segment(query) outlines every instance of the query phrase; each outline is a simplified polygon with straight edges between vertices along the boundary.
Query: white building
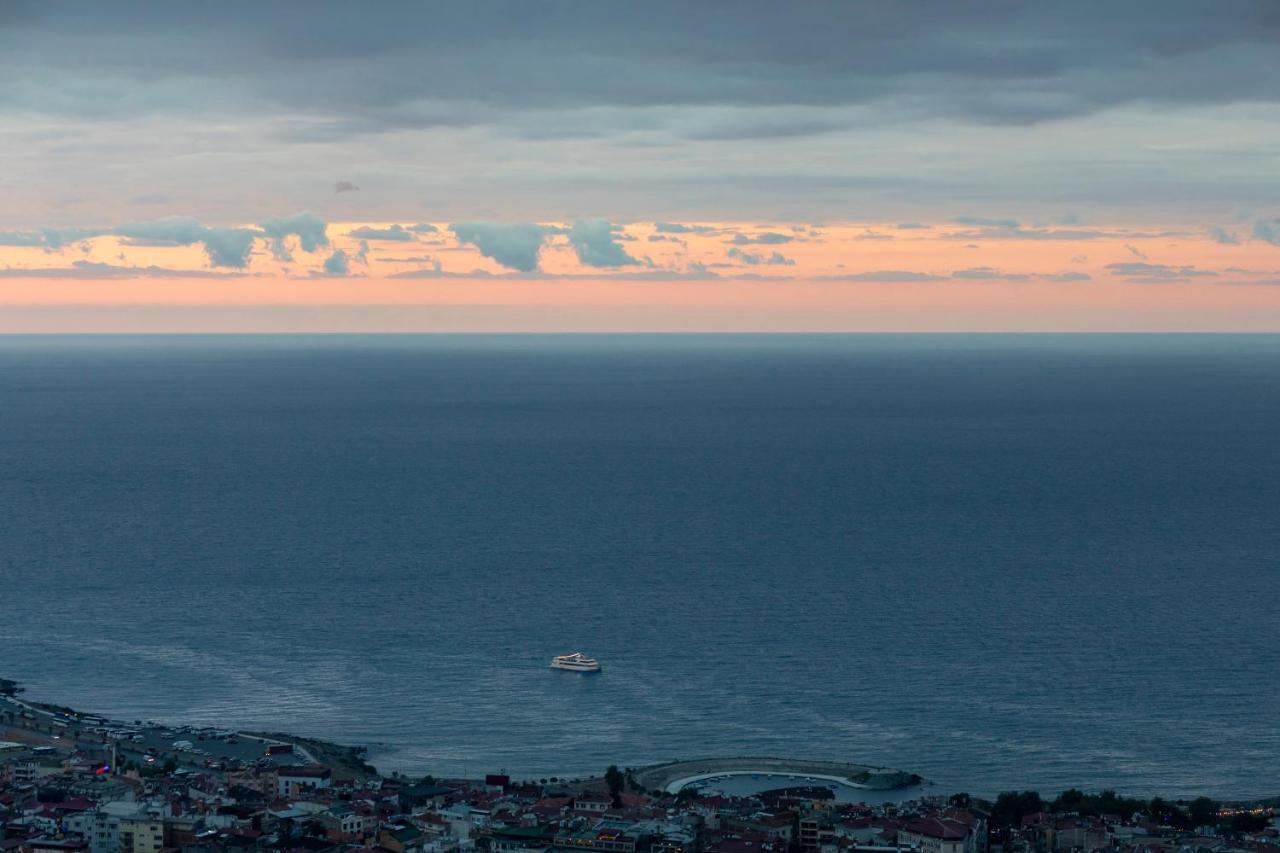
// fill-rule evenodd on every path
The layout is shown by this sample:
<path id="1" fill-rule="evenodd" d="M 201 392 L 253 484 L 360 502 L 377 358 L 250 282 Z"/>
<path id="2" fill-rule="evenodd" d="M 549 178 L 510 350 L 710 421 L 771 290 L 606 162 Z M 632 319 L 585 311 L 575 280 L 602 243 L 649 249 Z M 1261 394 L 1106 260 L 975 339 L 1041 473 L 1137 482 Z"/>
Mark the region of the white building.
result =
<path id="1" fill-rule="evenodd" d="M 328 767 L 316 766 L 281 766 L 277 773 L 277 792 L 279 796 L 285 797 L 298 796 L 308 791 L 330 788 L 331 782 L 331 772 Z"/>
<path id="2" fill-rule="evenodd" d="M 64 827 L 70 833 L 77 835 L 89 844 L 90 853 L 119 853 L 119 818 L 100 808 L 68 816 L 64 821 Z"/>

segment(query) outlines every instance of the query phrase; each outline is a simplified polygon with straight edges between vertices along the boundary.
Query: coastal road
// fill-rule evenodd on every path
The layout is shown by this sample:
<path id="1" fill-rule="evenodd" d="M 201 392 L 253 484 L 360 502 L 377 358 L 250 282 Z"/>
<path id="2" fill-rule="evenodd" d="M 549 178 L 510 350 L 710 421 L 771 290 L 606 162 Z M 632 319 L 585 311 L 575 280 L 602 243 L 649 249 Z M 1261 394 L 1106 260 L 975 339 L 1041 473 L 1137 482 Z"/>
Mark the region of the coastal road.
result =
<path id="1" fill-rule="evenodd" d="M 198 731 L 184 732 L 179 728 L 116 720 L 105 720 L 100 724 L 90 724 L 70 718 L 66 715 L 11 696 L 0 696 L 0 723 L 41 737 L 61 752 L 71 753 L 78 743 L 105 745 L 116 744 L 120 762 L 133 761 L 141 765 L 147 764 L 147 748 L 155 750 L 156 763 L 162 764 L 170 758 L 177 760 L 181 767 L 204 768 L 206 761 L 227 763 L 235 760 L 249 765 L 262 759 L 281 766 L 314 763 L 314 758 L 303 748 L 294 746 L 295 752 L 266 756 L 267 745 L 280 742 L 238 733 L 231 739 L 216 738 Z M 94 729 L 137 731 L 143 740 L 135 742 L 130 739 L 114 740 Z M 191 741 L 193 748 L 209 755 L 177 751 L 172 744 L 184 740 Z"/>

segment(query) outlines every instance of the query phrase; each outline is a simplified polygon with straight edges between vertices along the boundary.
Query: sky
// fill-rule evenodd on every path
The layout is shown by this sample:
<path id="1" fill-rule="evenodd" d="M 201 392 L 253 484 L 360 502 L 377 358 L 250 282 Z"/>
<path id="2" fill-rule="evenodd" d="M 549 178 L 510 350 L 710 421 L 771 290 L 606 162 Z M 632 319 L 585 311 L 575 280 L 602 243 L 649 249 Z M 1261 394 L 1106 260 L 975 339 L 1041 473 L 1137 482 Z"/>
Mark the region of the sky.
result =
<path id="1" fill-rule="evenodd" d="M 867 2 L 378 2 L 102 2 L 3 0 L 0 24 L 0 333 L 95 331 L 1280 331 L 1280 4 L 1269 0 Z"/>

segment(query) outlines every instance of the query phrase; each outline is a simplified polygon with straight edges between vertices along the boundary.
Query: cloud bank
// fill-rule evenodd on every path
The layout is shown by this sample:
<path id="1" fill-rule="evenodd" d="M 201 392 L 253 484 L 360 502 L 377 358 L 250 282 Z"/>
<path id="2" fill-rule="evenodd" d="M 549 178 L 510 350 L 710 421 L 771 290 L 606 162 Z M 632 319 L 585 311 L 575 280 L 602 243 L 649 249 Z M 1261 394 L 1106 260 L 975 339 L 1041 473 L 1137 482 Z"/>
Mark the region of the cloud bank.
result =
<path id="1" fill-rule="evenodd" d="M 481 254 L 506 267 L 525 272 L 531 272 L 537 269 L 544 240 L 554 230 L 545 226 L 532 223 L 513 224 L 473 222 L 451 224 L 450 229 L 461 241 L 474 245 Z"/>
<path id="2" fill-rule="evenodd" d="M 613 268 L 636 265 L 640 262 L 626 253 L 618 240 L 619 228 L 606 220 L 600 219 L 575 221 L 569 231 L 568 238 L 580 261 L 587 266 L 602 268 Z"/>

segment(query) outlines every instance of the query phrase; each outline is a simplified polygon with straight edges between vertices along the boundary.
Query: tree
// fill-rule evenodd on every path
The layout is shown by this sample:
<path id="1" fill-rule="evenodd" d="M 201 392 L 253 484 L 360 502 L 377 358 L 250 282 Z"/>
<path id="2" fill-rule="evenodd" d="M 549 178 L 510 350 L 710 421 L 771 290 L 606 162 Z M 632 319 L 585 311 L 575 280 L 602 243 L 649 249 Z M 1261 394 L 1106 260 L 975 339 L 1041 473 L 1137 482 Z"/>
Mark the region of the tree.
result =
<path id="1" fill-rule="evenodd" d="M 605 772 L 605 781 L 616 805 L 620 804 L 620 796 L 625 784 L 625 778 L 623 774 L 616 765 L 610 765 Z"/>
<path id="2" fill-rule="evenodd" d="M 1151 819 L 1163 825 L 1177 825 L 1181 823 L 1181 811 L 1176 805 L 1159 797 L 1155 797 L 1149 802 L 1147 812 Z"/>
<path id="3" fill-rule="evenodd" d="M 958 808 L 967 808 L 971 802 L 971 796 L 967 793 L 962 792 L 951 795 L 948 801 L 951 806 Z"/>
<path id="4" fill-rule="evenodd" d="M 1093 798 L 1093 809 L 1092 813 L 1118 815 L 1126 818 L 1146 811 L 1148 804 L 1142 800 L 1120 796 L 1114 790 L 1108 789 Z"/>
<path id="5" fill-rule="evenodd" d="M 1037 791 L 1009 791 L 1000 793 L 992 809 L 992 823 L 998 826 L 1010 826 L 1020 824 L 1023 817 L 1044 810 L 1044 803 Z"/>
<path id="6" fill-rule="evenodd" d="M 1211 799 L 1203 796 L 1192 800 L 1187 807 L 1187 815 L 1192 827 L 1196 827 L 1208 825 L 1216 825 L 1218 814 L 1218 805 Z"/>
<path id="7" fill-rule="evenodd" d="M 1086 804 L 1086 795 L 1078 789 L 1072 788 L 1064 791 L 1057 797 L 1053 804 L 1053 811 L 1058 812 L 1075 812 L 1083 814 L 1088 811 Z"/>

